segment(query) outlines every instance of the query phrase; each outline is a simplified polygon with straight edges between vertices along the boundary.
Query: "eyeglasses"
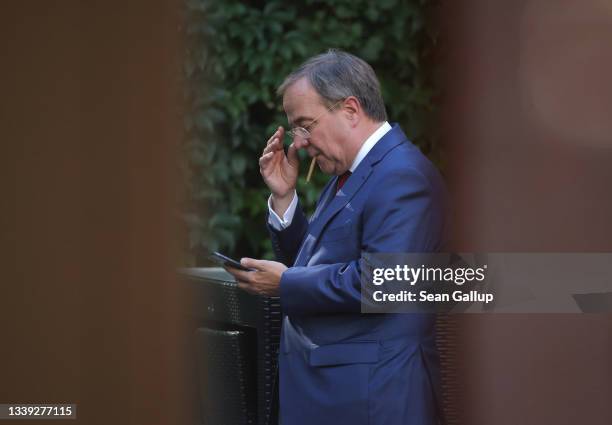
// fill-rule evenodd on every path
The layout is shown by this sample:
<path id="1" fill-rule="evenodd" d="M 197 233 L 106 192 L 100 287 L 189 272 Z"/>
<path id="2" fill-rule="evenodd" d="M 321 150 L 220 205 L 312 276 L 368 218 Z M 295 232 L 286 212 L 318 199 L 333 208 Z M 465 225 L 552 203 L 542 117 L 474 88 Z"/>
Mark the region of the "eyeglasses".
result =
<path id="1" fill-rule="evenodd" d="M 290 130 L 287 134 L 293 139 L 297 137 L 302 139 L 307 140 L 311 137 L 310 131 L 315 127 L 319 120 L 325 113 L 330 112 L 345 99 L 342 99 L 334 104 L 324 112 L 316 118 L 308 125 L 304 127 L 296 127 Z"/>

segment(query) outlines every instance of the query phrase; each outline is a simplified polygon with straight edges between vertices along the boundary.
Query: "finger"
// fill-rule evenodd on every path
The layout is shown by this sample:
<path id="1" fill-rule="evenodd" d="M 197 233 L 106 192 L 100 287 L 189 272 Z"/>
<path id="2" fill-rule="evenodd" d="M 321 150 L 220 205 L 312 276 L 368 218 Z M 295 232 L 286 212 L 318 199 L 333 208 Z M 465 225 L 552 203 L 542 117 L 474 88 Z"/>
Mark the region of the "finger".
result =
<path id="1" fill-rule="evenodd" d="M 282 150 L 283 145 L 280 143 L 280 139 L 276 138 L 272 141 L 272 142 L 265 147 L 263 151 L 263 154 L 265 154 L 272 151 Z"/>
<path id="2" fill-rule="evenodd" d="M 274 139 L 277 138 L 282 139 L 282 137 L 284 134 L 284 130 L 282 126 L 279 126 L 277 130 L 268 140 L 266 144 L 267 145 L 271 144 Z"/>
<path id="3" fill-rule="evenodd" d="M 258 293 L 255 288 L 251 285 L 243 282 L 238 282 L 238 287 L 243 290 L 253 295 L 257 295 Z"/>
<path id="4" fill-rule="evenodd" d="M 278 137 L 278 130 L 267 140 L 266 145 L 269 145 L 274 139 Z"/>
<path id="5" fill-rule="evenodd" d="M 278 161 L 277 162 L 278 157 L 276 156 L 281 155 L 276 152 L 272 152 L 272 153 L 267 154 L 265 158 L 261 157 L 259 164 L 260 172 L 264 172 L 268 173 L 273 172 L 275 165 Z"/>
<path id="6" fill-rule="evenodd" d="M 287 153 L 287 158 L 290 164 L 295 167 L 297 168 L 299 165 L 299 158 L 297 153 L 297 149 L 296 142 L 293 142 L 289 147 Z"/>
<path id="7" fill-rule="evenodd" d="M 275 153 L 276 152 L 269 152 L 266 154 L 262 155 L 262 157 L 260 157 L 259 162 L 260 167 L 265 167 L 270 161 L 273 157 Z"/>
<path id="8" fill-rule="evenodd" d="M 259 260 L 246 257 L 242 258 L 241 257 L 240 263 L 245 267 L 257 270 L 265 270 L 270 262 L 267 260 Z"/>
<path id="9" fill-rule="evenodd" d="M 223 265 L 222 267 L 229 273 L 233 275 L 234 275 L 235 271 L 237 271 L 237 269 Z"/>
<path id="10" fill-rule="evenodd" d="M 224 267 L 228 272 L 234 276 L 237 281 L 240 281 L 251 282 L 251 277 L 250 272 L 245 271 L 241 270 L 228 266 L 224 266 Z"/>

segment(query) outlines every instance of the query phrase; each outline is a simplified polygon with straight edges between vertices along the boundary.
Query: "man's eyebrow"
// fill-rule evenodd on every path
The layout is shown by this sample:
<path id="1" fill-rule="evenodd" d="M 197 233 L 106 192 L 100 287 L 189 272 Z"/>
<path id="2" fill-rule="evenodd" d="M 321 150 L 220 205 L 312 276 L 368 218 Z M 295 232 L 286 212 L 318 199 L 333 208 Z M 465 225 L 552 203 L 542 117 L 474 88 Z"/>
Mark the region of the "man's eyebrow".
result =
<path id="1" fill-rule="evenodd" d="M 289 123 L 290 125 L 295 126 L 299 126 L 304 125 L 302 124 L 306 121 L 312 120 L 308 117 L 300 116 L 296 118 L 296 119 Z"/>

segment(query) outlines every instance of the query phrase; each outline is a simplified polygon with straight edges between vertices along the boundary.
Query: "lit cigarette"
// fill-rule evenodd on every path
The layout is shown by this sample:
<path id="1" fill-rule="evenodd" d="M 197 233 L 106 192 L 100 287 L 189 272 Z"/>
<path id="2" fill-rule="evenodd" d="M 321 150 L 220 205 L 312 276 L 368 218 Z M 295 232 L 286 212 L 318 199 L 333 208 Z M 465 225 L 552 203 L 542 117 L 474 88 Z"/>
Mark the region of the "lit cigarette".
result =
<path id="1" fill-rule="evenodd" d="M 315 162 L 316 164 L 316 159 L 317 158 L 313 157 L 311 162 L 309 170 L 306 178 L 306 182 L 309 182 L 312 176 L 314 170 Z"/>

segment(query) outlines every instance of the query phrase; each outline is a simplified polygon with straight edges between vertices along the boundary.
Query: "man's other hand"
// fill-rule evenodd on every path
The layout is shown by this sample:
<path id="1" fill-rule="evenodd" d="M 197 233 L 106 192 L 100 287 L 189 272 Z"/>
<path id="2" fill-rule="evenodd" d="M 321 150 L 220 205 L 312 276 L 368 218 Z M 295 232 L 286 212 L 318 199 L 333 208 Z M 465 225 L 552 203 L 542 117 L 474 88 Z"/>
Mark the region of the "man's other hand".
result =
<path id="1" fill-rule="evenodd" d="M 251 271 L 244 271 L 229 267 L 224 267 L 228 272 L 234 276 L 240 288 L 252 294 L 271 296 L 279 296 L 280 293 L 279 288 L 282 274 L 287 268 L 284 264 L 275 261 L 259 260 L 248 258 L 242 258 L 240 262 L 243 266 L 255 270 Z"/>

